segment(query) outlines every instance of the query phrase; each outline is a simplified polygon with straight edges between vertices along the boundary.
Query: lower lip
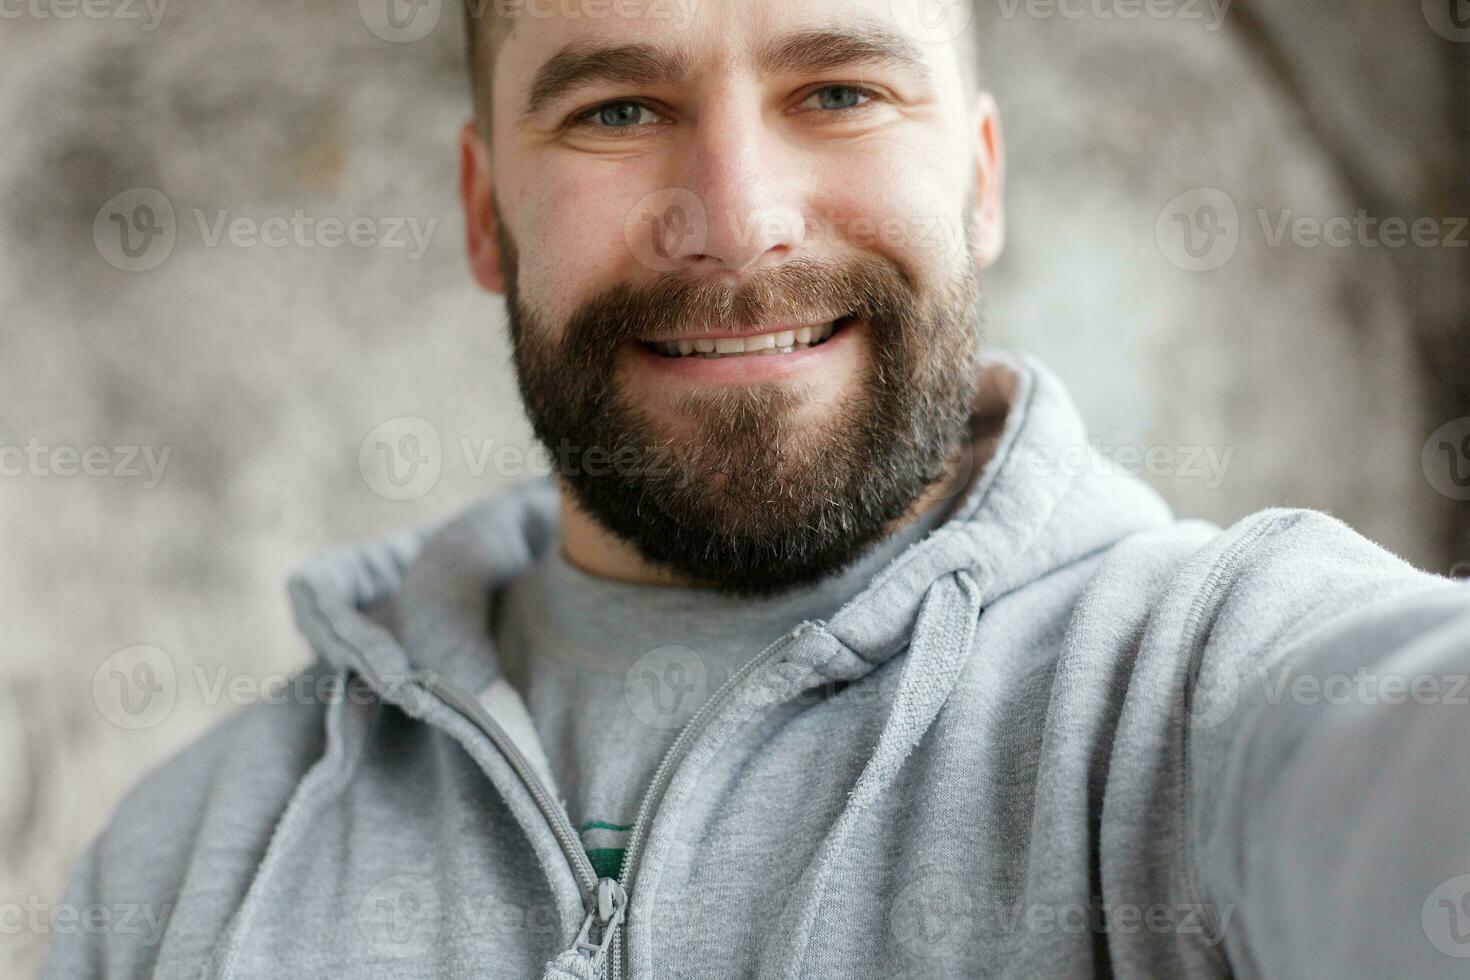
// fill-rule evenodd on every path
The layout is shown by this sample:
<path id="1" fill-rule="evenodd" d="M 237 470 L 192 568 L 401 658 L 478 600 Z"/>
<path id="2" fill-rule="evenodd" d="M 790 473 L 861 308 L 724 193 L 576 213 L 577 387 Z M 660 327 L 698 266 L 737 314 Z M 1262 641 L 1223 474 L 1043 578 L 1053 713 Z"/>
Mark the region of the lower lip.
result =
<path id="1" fill-rule="evenodd" d="M 724 383 L 737 384 L 781 379 L 797 376 L 819 368 L 841 354 L 854 340 L 853 335 L 863 326 L 859 321 L 848 320 L 821 344 L 784 354 L 753 354 L 712 358 L 693 356 L 669 357 L 658 354 L 639 342 L 628 342 L 635 356 L 643 363 L 670 376 L 703 383 Z"/>

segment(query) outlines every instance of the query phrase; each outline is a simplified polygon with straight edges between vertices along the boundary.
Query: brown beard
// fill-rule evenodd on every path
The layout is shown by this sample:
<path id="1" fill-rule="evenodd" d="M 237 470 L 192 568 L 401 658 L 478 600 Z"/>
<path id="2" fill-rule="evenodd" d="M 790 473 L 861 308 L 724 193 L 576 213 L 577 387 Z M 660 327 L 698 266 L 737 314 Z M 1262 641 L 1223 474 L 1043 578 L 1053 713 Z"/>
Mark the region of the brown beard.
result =
<path id="1" fill-rule="evenodd" d="M 946 463 L 964 447 L 979 375 L 980 295 L 978 275 L 969 264 L 933 296 L 921 294 L 898 267 L 875 256 L 839 262 L 796 258 L 736 286 L 668 272 L 644 284 L 623 284 L 604 290 L 580 305 L 559 333 L 533 312 L 518 291 L 518 253 L 497 208 L 495 215 L 518 384 L 533 427 L 580 507 L 655 565 L 704 586 L 739 595 L 769 594 L 827 576 L 853 562 L 946 473 Z M 791 416 L 802 395 L 787 384 L 756 384 L 691 392 L 677 399 L 680 428 L 676 434 L 619 390 L 617 371 L 619 345 L 645 337 L 687 332 L 693 324 L 739 329 L 778 322 L 811 322 L 847 312 L 866 324 L 868 372 L 823 424 L 794 427 Z"/>

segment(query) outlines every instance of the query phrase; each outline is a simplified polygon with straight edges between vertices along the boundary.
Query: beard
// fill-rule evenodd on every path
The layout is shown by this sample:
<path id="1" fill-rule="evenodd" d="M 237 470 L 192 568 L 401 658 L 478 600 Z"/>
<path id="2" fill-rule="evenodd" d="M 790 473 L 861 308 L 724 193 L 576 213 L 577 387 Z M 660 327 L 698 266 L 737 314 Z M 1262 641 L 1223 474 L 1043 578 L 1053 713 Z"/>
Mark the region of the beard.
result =
<path id="1" fill-rule="evenodd" d="M 970 263 L 925 295 L 896 264 L 875 256 L 839 261 L 796 258 L 735 285 L 673 273 L 605 289 L 579 305 L 562 327 L 541 317 L 518 289 L 519 253 L 497 208 L 495 213 L 517 382 L 534 431 L 550 452 L 556 472 L 582 509 L 654 565 L 696 584 L 735 595 L 769 595 L 835 574 L 859 557 L 947 473 L 947 463 L 969 444 L 968 425 L 978 385 L 980 344 L 980 285 Z M 867 328 L 864 373 L 819 421 L 796 421 L 805 399 L 799 384 L 714 385 L 671 395 L 674 423 L 662 421 L 619 385 L 619 348 L 633 340 L 700 329 L 745 329 L 783 322 L 811 322 L 845 312 Z"/>

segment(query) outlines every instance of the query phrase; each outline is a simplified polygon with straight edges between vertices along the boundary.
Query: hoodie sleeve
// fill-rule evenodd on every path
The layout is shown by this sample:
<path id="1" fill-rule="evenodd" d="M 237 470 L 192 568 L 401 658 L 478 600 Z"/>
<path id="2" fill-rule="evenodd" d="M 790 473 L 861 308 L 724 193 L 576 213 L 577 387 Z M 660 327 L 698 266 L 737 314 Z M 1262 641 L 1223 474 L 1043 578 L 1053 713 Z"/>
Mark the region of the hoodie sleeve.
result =
<path id="1" fill-rule="evenodd" d="M 139 978 L 166 975 L 199 976 L 219 936 L 247 890 L 277 820 L 304 772 L 322 752 L 322 708 L 306 704 L 261 704 L 232 715 L 150 774 L 123 799 L 112 819 L 74 867 L 62 900 L 49 908 L 49 946 L 43 978 Z"/>
<path id="2" fill-rule="evenodd" d="M 62 899 L 47 909 L 49 942 L 42 978 L 58 980 L 147 977 L 154 975 L 159 949 L 164 939 L 182 875 L 175 857 L 187 836 L 178 825 L 156 819 L 154 825 L 159 833 L 150 840 L 145 826 L 124 815 L 95 839 L 72 869 Z M 131 799 L 122 806 L 127 812 Z"/>
<path id="3" fill-rule="evenodd" d="M 1225 945 L 1232 969 L 1239 976 L 1437 978 L 1470 972 L 1470 588 L 1415 570 L 1330 517 L 1308 512 L 1275 512 L 1243 534 L 1244 545 L 1211 599 L 1188 709 L 1191 819 L 1196 887 L 1210 904 L 1234 911 Z"/>
<path id="4" fill-rule="evenodd" d="M 93 978 L 106 976 L 103 944 L 98 933 L 81 931 L 80 922 L 70 923 L 66 926 L 50 923 L 52 938 L 41 980 L 63 980 L 67 978 Z M 94 842 L 73 869 L 58 910 L 83 909 L 100 905 L 99 894 L 97 846 Z M 78 934 L 62 941 L 59 935 L 72 932 L 72 926 Z"/>

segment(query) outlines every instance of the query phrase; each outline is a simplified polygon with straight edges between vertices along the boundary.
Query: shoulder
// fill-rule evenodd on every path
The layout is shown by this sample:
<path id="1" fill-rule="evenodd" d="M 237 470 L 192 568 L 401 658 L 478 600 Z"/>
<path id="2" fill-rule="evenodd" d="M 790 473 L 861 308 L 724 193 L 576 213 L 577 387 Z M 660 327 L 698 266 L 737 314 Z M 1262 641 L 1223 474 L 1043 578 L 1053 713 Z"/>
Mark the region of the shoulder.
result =
<path id="1" fill-rule="evenodd" d="M 1257 652 L 1264 647 L 1279 649 L 1292 645 L 1308 633 L 1331 624 L 1371 618 L 1426 596 L 1435 601 L 1463 594 L 1448 579 L 1419 570 L 1327 513 L 1303 509 L 1272 509 L 1249 516 L 1223 532 L 1191 570 L 1187 585 L 1192 594 L 1186 642 L 1232 650 Z"/>
<path id="2" fill-rule="evenodd" d="M 203 822 L 212 800 L 259 797 L 284 784 L 294 784 L 324 751 L 325 714 L 332 702 L 341 695 L 339 676 L 326 668 L 314 667 L 294 675 L 285 686 L 268 694 L 268 699 L 244 709 L 220 721 L 144 777 L 118 806 L 109 833 L 113 833 L 139 822 L 170 827 L 175 838 Z"/>
<path id="3" fill-rule="evenodd" d="M 337 676 L 314 667 L 297 675 L 296 691 L 241 711 L 220 722 L 144 777 L 117 806 L 109 823 L 74 868 L 61 907 L 79 914 L 100 909 L 127 916 L 127 929 L 118 926 L 96 936 L 53 936 L 48 975 L 69 975 L 92 961 L 132 965 L 107 975 L 144 975 L 169 942 L 193 943 L 202 936 L 216 936 L 247 890 L 275 827 L 302 778 L 323 755 L 326 743 L 326 712 L 345 695 L 336 681 L 316 681 Z"/>

